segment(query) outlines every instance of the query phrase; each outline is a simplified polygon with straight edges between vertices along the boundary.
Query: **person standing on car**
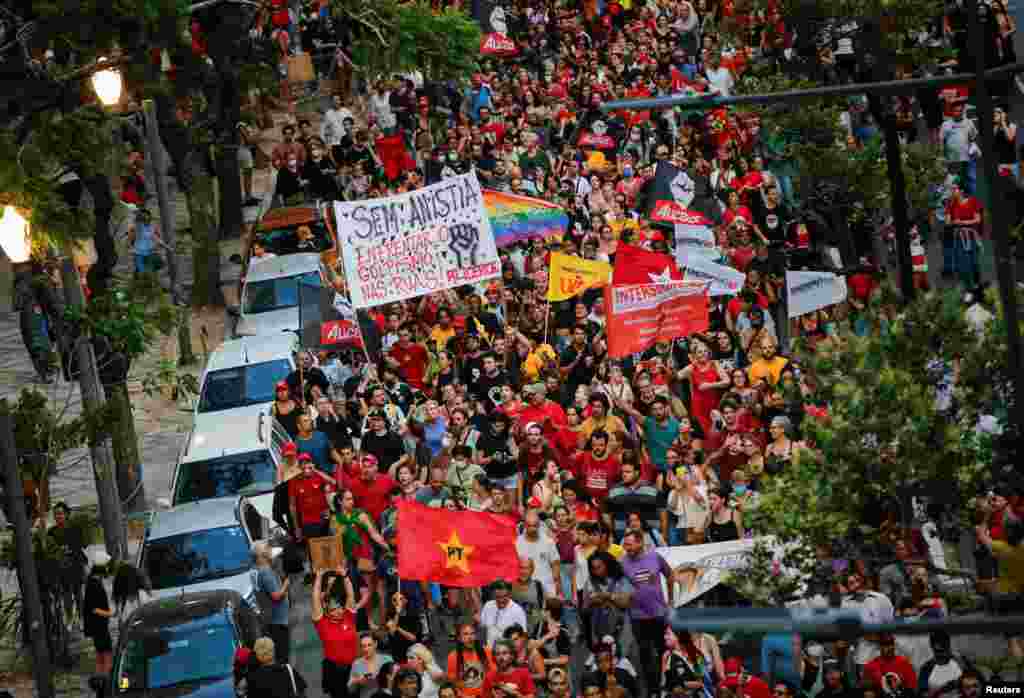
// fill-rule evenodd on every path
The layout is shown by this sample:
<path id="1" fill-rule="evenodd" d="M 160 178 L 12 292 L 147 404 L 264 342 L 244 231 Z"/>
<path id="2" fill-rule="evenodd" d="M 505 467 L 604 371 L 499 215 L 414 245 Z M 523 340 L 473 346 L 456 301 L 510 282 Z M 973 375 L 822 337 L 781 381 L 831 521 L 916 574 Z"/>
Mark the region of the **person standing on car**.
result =
<path id="1" fill-rule="evenodd" d="M 290 654 L 289 611 L 289 594 L 290 578 L 286 576 L 282 584 L 273 566 L 273 558 L 270 545 L 265 541 L 258 541 L 251 546 L 256 567 L 256 591 L 266 593 L 271 601 L 271 613 L 266 626 L 266 631 L 273 644 L 271 649 L 276 648 L 276 655 L 282 662 L 288 663 Z"/>

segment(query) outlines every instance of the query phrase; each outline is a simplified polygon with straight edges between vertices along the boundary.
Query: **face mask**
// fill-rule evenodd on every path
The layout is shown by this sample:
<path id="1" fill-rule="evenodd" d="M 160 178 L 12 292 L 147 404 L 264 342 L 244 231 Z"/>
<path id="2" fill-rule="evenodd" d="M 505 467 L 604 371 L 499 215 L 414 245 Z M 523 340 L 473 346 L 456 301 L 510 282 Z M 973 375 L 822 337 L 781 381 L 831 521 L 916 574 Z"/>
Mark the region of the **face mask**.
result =
<path id="1" fill-rule="evenodd" d="M 638 142 L 641 140 L 641 134 L 639 133 L 632 133 L 630 137 L 631 141 Z"/>
<path id="2" fill-rule="evenodd" d="M 742 495 L 747 492 L 748 486 L 744 484 L 734 484 L 733 489 L 734 493 L 738 495 Z"/>

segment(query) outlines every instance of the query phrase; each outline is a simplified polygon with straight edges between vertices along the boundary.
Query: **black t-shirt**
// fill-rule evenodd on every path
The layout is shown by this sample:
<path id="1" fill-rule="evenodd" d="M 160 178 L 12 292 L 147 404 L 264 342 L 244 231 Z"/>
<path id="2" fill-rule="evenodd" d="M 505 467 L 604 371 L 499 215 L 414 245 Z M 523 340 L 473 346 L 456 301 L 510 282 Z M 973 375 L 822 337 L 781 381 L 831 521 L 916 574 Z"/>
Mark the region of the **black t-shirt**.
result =
<path id="1" fill-rule="evenodd" d="M 328 396 L 329 386 L 329 382 L 326 376 L 320 368 L 314 366 L 307 370 L 303 370 L 301 374 L 301 382 L 304 383 L 305 401 L 310 402 L 310 391 L 312 386 L 316 386 L 320 388 L 321 392 L 324 396 Z M 299 370 L 294 370 L 287 377 L 286 382 L 293 397 L 297 399 L 300 397 L 300 374 Z"/>
<path id="2" fill-rule="evenodd" d="M 560 364 L 564 367 L 573 363 L 579 354 L 584 355 L 568 374 L 567 383 L 574 391 L 577 386 L 584 384 L 589 384 L 593 378 L 596 370 L 597 362 L 592 360 L 590 367 L 586 363 L 586 355 L 590 354 L 589 346 L 579 350 L 573 345 L 569 345 L 562 353 L 560 360 Z"/>
<path id="3" fill-rule="evenodd" d="M 760 228 L 765 237 L 770 241 L 775 242 L 785 241 L 789 224 L 792 219 L 792 215 L 787 206 L 781 202 L 775 207 L 770 209 L 760 201 L 760 197 L 755 196 L 752 214 L 755 222 Z"/>
<path id="4" fill-rule="evenodd" d="M 396 462 L 405 455 L 405 449 L 401 438 L 389 430 L 383 436 L 369 430 L 362 438 L 361 447 L 364 452 L 372 454 L 378 459 L 380 471 L 385 472 Z"/>
<path id="5" fill-rule="evenodd" d="M 101 579 L 95 575 L 90 575 L 86 583 L 83 606 L 84 610 L 83 630 L 86 637 L 95 637 L 109 631 L 109 620 L 94 613 L 95 609 L 110 610 L 109 598 Z"/>
<path id="6" fill-rule="evenodd" d="M 248 698 L 279 698 L 283 696 L 303 695 L 307 686 L 305 679 L 293 667 L 291 675 L 286 665 L 273 664 L 269 665 L 259 665 L 249 671 L 247 682 L 248 690 Z M 292 683 L 292 676 L 294 676 L 295 686 L 298 692 L 293 692 Z"/>
<path id="7" fill-rule="evenodd" d="M 469 387 L 471 394 L 477 399 L 483 402 L 485 408 L 489 414 L 495 407 L 493 402 L 490 398 L 490 392 L 492 388 L 509 383 L 509 379 L 505 372 L 499 369 L 494 376 L 489 376 L 482 371 L 477 379 L 470 382 Z"/>
<path id="8" fill-rule="evenodd" d="M 484 456 L 493 459 L 483 468 L 490 479 L 503 479 L 514 476 L 518 471 L 518 462 L 513 456 L 508 441 L 508 434 L 504 433 L 499 439 L 488 429 L 481 433 L 476 445 L 477 450 Z"/>
<path id="9" fill-rule="evenodd" d="M 324 418 L 318 416 L 315 421 L 315 430 L 320 431 L 326 434 L 332 447 L 337 449 L 347 445 L 351 445 L 353 440 L 358 434 L 358 430 L 351 420 L 345 420 L 338 417 L 332 417 Z"/>

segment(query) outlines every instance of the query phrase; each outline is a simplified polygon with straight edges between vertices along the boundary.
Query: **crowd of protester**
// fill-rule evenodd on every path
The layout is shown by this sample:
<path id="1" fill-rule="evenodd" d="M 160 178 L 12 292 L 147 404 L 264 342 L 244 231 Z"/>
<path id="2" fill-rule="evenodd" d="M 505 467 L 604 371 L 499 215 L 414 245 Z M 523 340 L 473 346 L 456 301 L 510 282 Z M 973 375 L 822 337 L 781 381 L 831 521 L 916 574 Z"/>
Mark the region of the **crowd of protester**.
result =
<path id="1" fill-rule="evenodd" d="M 564 237 L 522 241 L 501 251 L 502 279 L 370 309 L 375 349 L 301 354 L 302 368 L 277 386 L 273 413 L 289 433 L 274 512 L 296 545 L 330 534 L 341 536 L 345 565 L 305 577 L 324 654 L 323 688 L 329 696 L 477 698 L 685 696 L 758 697 L 976 696 L 981 677 L 942 632 L 923 639 L 883 636 L 804 646 L 785 636 L 753 665 L 710 634 L 679 632 L 666 625 L 679 577 L 657 548 L 734 541 L 750 536 L 746 520 L 765 481 L 787 470 L 802 449 L 815 449 L 805 424 L 829 416 L 811 371 L 798 364 L 789 339 L 829 343 L 838 332 L 876 333 L 865 310 L 879 279 L 866 269 L 848 276 L 849 300 L 790 321 L 779 309 L 787 258 L 801 253 L 852 268 L 875 254 L 886 213 L 869 209 L 850 222 L 855 258 L 841 259 L 830 229 L 804 215 L 783 136 L 769 123 L 681 111 L 603 113 L 600 104 L 616 98 L 690 93 L 729 95 L 750 71 L 776 70 L 803 60 L 827 83 L 856 78 L 857 23 L 835 23 L 801 37 L 775 7 L 752 13 L 746 3 L 684 0 L 563 3 L 517 1 L 507 10 L 511 36 L 522 49 L 517 59 L 486 58 L 467 86 L 424 84 L 419 74 L 376 79 L 335 95 L 316 132 L 310 120 L 287 124 L 272 156 L 278 201 L 358 199 L 401 193 L 473 169 L 485 187 L 545 199 L 565 207 L 570 221 Z M 710 213 L 722 261 L 746 275 L 741 293 L 711 299 L 709 329 L 622 359 L 608 357 L 606 308 L 599 289 L 557 304 L 547 300 L 549 254 L 557 251 L 614 264 L 620 243 L 673 253 L 673 233 L 647 219 L 656 164 L 666 160 L 708 181 L 716 206 Z M 396 504 L 401 501 L 513 517 L 519 524 L 519 576 L 482 589 L 448 589 L 396 578 Z M 969 289 L 977 285 L 982 223 L 976 192 L 977 128 L 965 114 L 969 92 L 949 87 L 900 99 L 903 135 L 930 139 L 949 169 L 921 231 L 944 238 L 944 274 L 957 274 Z M 922 537 L 897 524 L 878 554 L 834 567 L 835 550 L 820 551 L 828 574 L 815 593 L 876 621 L 947 615 Z M 1020 592 L 1020 491 L 995 491 L 978 513 L 978 570 L 985 583 Z M 274 20 L 282 45 L 308 49 L 331 31 L 317 6 Z M 864 101 L 852 98 L 843 120 L 849 148 L 861 148 L 879 132 Z M 1012 60 L 1012 22 L 996 0 L 984 35 L 1001 62 Z M 962 17 L 956 10 L 922 30 L 921 40 L 962 48 Z M 1001 164 L 1018 176 L 1016 128 L 1002 110 L 996 115 Z M 254 652 L 258 663 L 288 662 L 287 632 L 276 630 Z M 745 600 L 724 585 L 690 603 L 743 607 Z M 283 685 L 285 674 L 262 669 L 251 676 L 251 695 L 278 695 L 258 686 Z M 271 572 L 266 581 L 275 603 L 288 603 Z M 450 628 L 451 653 L 439 654 L 440 627 Z M 345 55 L 316 65 L 329 74 Z M 289 559 L 287 572 L 302 573 L 302 560 Z M 1020 638 L 1010 638 L 1010 653 L 1021 656 Z M 914 260 L 926 283 L 927 258 Z"/>

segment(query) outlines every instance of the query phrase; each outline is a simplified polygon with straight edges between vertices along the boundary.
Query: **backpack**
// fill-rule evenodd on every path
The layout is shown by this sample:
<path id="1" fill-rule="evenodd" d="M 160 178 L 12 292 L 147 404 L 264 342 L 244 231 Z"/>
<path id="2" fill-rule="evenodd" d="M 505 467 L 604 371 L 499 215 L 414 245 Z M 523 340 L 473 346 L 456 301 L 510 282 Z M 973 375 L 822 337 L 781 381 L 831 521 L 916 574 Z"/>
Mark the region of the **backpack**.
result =
<path id="1" fill-rule="evenodd" d="M 262 586 L 260 582 L 260 577 L 258 568 L 251 571 L 254 594 L 254 598 L 256 609 L 259 613 L 259 620 L 262 633 L 266 635 L 269 627 L 273 609 L 273 601 L 269 593 Z"/>

